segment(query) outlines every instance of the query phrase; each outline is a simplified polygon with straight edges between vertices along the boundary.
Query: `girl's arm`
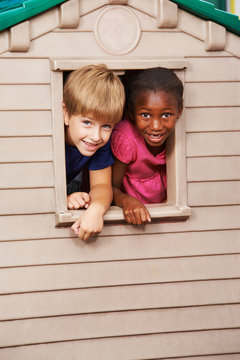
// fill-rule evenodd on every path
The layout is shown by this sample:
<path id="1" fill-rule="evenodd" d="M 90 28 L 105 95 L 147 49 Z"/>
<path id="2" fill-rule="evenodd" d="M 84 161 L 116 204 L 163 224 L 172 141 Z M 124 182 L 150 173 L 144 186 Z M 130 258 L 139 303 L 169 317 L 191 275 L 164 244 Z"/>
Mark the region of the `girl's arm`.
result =
<path id="1" fill-rule="evenodd" d="M 147 222 L 151 222 L 151 217 L 146 207 L 137 199 L 121 191 L 121 187 L 124 175 L 128 165 L 115 158 L 115 161 L 113 165 L 113 180 L 112 178 L 113 186 L 113 196 L 115 205 L 119 206 L 119 207 L 123 208 L 123 212 L 125 220 L 129 223 L 133 224 L 137 224 L 139 225 Z"/>
<path id="2" fill-rule="evenodd" d="M 80 239 L 84 240 L 88 240 L 92 236 L 94 236 L 101 232 L 103 227 L 103 217 L 110 205 L 113 197 L 112 191 L 111 180 L 111 165 L 105 169 L 90 171 L 90 190 L 89 194 L 90 198 L 90 204 L 88 208 L 72 226 L 73 231 L 77 234 Z"/>

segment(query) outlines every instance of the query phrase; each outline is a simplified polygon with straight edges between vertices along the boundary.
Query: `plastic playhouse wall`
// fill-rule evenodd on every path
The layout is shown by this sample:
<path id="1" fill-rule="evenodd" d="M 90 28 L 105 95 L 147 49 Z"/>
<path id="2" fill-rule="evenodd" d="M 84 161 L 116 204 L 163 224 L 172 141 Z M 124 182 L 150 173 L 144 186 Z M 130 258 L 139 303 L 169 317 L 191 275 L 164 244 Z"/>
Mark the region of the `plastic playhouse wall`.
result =
<path id="1" fill-rule="evenodd" d="M 174 2 L 163 0 L 102 1 L 71 0 L 0 33 L 0 228 L 0 360 L 7 360 L 69 360 L 181 359 L 236 360 L 240 358 L 240 108 L 240 38 L 220 25 L 193 15 L 179 8 Z M 176 137 L 175 149 L 185 165 L 186 206 L 191 209 L 191 215 L 179 219 L 171 214 L 167 219 L 158 214 L 150 225 L 140 226 L 127 225 L 116 216 L 106 224 L 102 233 L 93 241 L 85 243 L 77 238 L 68 226 L 56 226 L 56 208 L 61 191 L 65 191 L 57 182 L 64 172 L 64 159 L 62 134 L 63 124 L 61 109 L 62 72 L 89 63 L 104 62 L 121 74 L 124 69 L 173 64 L 183 64 L 180 71 L 185 87 L 184 114 L 180 121 L 185 122 L 183 151 Z"/>

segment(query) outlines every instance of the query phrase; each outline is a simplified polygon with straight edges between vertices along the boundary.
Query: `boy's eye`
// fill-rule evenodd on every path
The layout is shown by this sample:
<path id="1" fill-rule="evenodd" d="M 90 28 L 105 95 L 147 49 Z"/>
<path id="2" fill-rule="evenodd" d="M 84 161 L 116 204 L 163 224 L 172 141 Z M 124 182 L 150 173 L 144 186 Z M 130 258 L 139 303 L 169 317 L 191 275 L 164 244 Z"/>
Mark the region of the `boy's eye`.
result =
<path id="1" fill-rule="evenodd" d="M 90 126 L 91 124 L 92 123 L 88 120 L 83 120 L 82 123 L 87 126 Z"/>
<path id="2" fill-rule="evenodd" d="M 108 130 L 112 129 L 112 125 L 106 124 L 105 125 L 104 123 L 103 128 Z"/>
<path id="3" fill-rule="evenodd" d="M 140 114 L 142 118 L 148 118 L 151 116 L 149 115 L 151 114 L 147 113 L 144 112 Z"/>

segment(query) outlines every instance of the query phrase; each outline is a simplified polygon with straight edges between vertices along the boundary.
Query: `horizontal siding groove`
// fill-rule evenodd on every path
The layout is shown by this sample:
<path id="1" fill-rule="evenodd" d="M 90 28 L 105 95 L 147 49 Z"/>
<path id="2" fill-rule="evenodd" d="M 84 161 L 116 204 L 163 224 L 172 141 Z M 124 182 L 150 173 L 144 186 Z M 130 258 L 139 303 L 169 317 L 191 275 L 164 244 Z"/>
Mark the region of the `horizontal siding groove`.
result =
<path id="1" fill-rule="evenodd" d="M 29 190 L 27 189 L 31 190 L 36 189 L 36 190 L 41 189 L 52 189 L 56 186 L 53 185 L 51 186 L 29 186 L 23 187 L 25 186 L 19 187 L 1 187 L 0 185 L 0 190 L 10 190 L 8 191 L 15 190 L 13 191 L 18 190 Z M 13 215 L 17 215 L 15 214 L 10 214 Z M 48 213 L 50 212 L 45 212 Z"/>
<path id="2" fill-rule="evenodd" d="M 126 334 L 121 335 L 107 336 L 89 337 L 77 338 L 66 340 L 38 342 L 20 344 L 8 346 L 0 346 L 0 351 L 2 350 L 12 348 L 16 348 L 33 346 L 46 345 L 74 342 L 90 341 L 97 340 L 107 340 L 114 339 L 129 338 L 130 339 L 137 336 L 138 337 L 154 336 L 158 335 L 162 336 L 167 335 L 173 335 L 182 334 L 180 335 L 189 334 L 194 334 L 207 332 L 212 333 L 210 332 L 223 331 L 236 330 L 240 330 L 239 326 L 235 328 L 230 327 L 228 328 L 218 328 L 199 330 L 174 331 L 172 332 L 158 332 L 140 333 L 132 334 L 124 335 Z M 167 359 L 165 356 L 163 359 Z M 0 356 L 1 356 L 1 352 L 0 352 Z M 162 358 L 157 358 L 160 359 Z"/>
<path id="3" fill-rule="evenodd" d="M 44 345 L 32 346 L 34 345 L 12 347 L 6 348 L 1 350 L 1 359 L 5 360 L 9 359 L 13 360 L 34 359 L 39 360 L 48 354 L 48 359 L 55 359 L 56 353 L 58 354 L 58 360 L 63 360 L 70 356 L 73 360 L 79 358 L 80 353 L 83 359 L 92 360 L 99 359 L 110 360 L 117 359 L 126 360 L 130 358 L 139 359 L 164 359 L 172 357 L 197 356 L 212 355 L 235 354 L 239 352 L 239 338 L 240 332 L 238 329 L 230 330 L 223 330 L 201 331 L 197 332 L 153 335 L 133 336 L 130 338 L 126 336 L 118 338 L 110 338 L 106 345 L 106 339 L 86 340 L 51 343 Z M 216 341 L 210 341 L 212 337 Z"/>
<path id="4" fill-rule="evenodd" d="M 53 164 L 53 161 L 51 160 L 39 160 L 29 161 L 25 161 L 19 160 L 21 161 L 12 161 L 4 162 L 0 161 L 0 164 L 5 164 L 3 165 L 10 164 L 33 164 L 37 163 L 36 164 L 40 163 L 40 164 L 44 163 L 48 163 Z"/>
<path id="5" fill-rule="evenodd" d="M 216 255 L 211 257 L 211 262 L 207 256 L 188 258 L 160 259 L 154 260 L 129 261 L 106 263 L 55 265 L 26 267 L 8 268 L 1 269 L 0 273 L 1 283 L 1 294 L 20 292 L 59 289 L 57 290 L 80 288 L 86 288 L 125 285 L 154 284 L 201 280 L 228 279 L 237 279 L 240 277 L 239 260 L 240 256 L 237 254 L 232 255 Z"/>
<path id="6" fill-rule="evenodd" d="M 239 157 L 240 155 L 240 154 L 233 154 L 229 155 L 225 154 L 227 155 L 221 154 L 218 155 L 216 154 L 212 155 L 187 155 L 186 158 L 192 158 L 190 159 L 194 158 L 198 159 L 199 158 L 213 158 L 217 157 L 218 158 L 222 157 L 226 158 L 233 157 Z"/>
<path id="7" fill-rule="evenodd" d="M 79 262 L 69 262 L 53 263 L 29 264 L 25 265 L 9 266 L 0 266 L 0 270 L 8 269 L 27 268 L 43 267 L 48 266 L 57 266 L 68 265 L 72 265 L 97 264 L 114 263 L 129 262 L 142 261 L 161 260 L 182 259 L 196 258 L 207 257 L 221 256 L 232 255 L 240 255 L 240 252 L 229 252 L 227 253 L 220 253 L 204 255 L 196 255 L 182 256 L 162 257 L 140 258 L 133 258 L 121 260 L 106 260 Z"/>
<path id="8" fill-rule="evenodd" d="M 32 135 L 18 135 L 20 136 L 16 135 L 13 136 L 9 135 L 1 135 L 1 138 L 8 138 L 12 139 L 17 138 L 51 138 L 53 137 L 52 134 L 40 135 L 30 134 Z"/>
<path id="9" fill-rule="evenodd" d="M 210 308 L 214 311 L 216 308 L 216 310 L 220 307 L 232 308 L 235 306 L 240 306 L 240 302 L 232 302 L 228 303 L 211 303 L 207 304 L 187 305 L 183 306 L 179 305 L 174 306 L 154 307 L 132 308 L 99 311 L 85 312 L 81 312 L 63 313 L 47 315 L 26 317 L 20 317 L 0 319 L 0 329 L 2 324 L 7 323 L 11 323 L 23 321 L 39 320 L 60 319 L 76 317 L 80 318 L 82 317 L 98 315 L 111 315 L 132 313 L 134 314 L 151 312 L 156 311 L 160 311 L 165 310 L 169 312 L 177 310 L 198 310 Z M 236 326 L 230 327 L 217 327 L 213 329 L 209 328 L 203 330 L 228 329 L 236 329 L 240 328 L 240 325 Z M 168 333 L 177 332 L 179 331 L 166 331 L 160 333 Z M 37 294 L 35 293 L 25 293 L 22 295 L 31 294 Z M 188 331 L 194 331 L 193 329 L 189 329 Z M 199 329 L 195 331 L 200 331 L 204 329 Z M 1 296 L 10 296 L 8 295 L 0 295 Z M 179 330 L 182 332 L 183 330 Z"/>
<path id="10" fill-rule="evenodd" d="M 82 342 L 89 342 L 90 345 L 93 340 L 99 341 L 109 339 L 109 340 L 128 339 L 134 338 L 143 339 L 149 337 L 155 336 L 177 335 L 181 335 L 183 336 L 187 334 L 192 335 L 208 333 L 209 337 L 213 333 L 223 332 L 227 333 L 234 330 L 240 332 L 240 328 L 224 328 L 220 329 L 214 329 L 183 331 L 168 332 L 160 333 L 161 332 L 154 333 L 126 335 L 111 336 L 93 337 L 86 338 L 80 339 L 75 339 L 43 342 L 37 343 L 29 343 L 20 345 L 10 346 L 4 346 L 0 347 L 2 350 L 11 348 L 15 349 L 23 347 L 29 348 L 30 346 L 43 345 L 49 345 L 69 343 L 77 342 L 81 343 Z M 160 359 L 166 359 L 166 357 L 162 358 L 157 357 Z M 216 354 L 215 351 L 212 355 L 217 355 Z M 146 358 L 150 360 L 153 358 Z M 231 354 L 229 351 L 227 354 Z M 221 352 L 220 355 L 224 353 Z M 208 353 L 207 355 L 211 355 Z M 236 352 L 233 353 L 236 354 Z"/>
<path id="11" fill-rule="evenodd" d="M 240 253 L 240 244 L 238 240 L 240 236 L 239 230 L 232 230 L 230 231 L 222 231 L 189 233 L 173 234 L 162 234 L 160 239 L 158 235 L 152 234 L 151 239 L 147 239 L 145 235 L 134 236 L 114 237 L 109 242 L 109 237 L 99 238 L 96 245 L 90 244 L 86 244 L 78 240 L 66 238 L 60 239 L 18 240 L 16 241 L 0 241 L 0 262 L 2 268 L 28 266 L 35 266 L 61 264 L 116 263 L 126 261 L 141 261 L 148 260 L 196 258 L 211 256 L 221 256 Z M 58 253 L 53 253 L 56 248 Z M 146 251 L 146 244 L 148 244 L 148 248 Z"/>
<path id="12" fill-rule="evenodd" d="M 238 132 L 236 133 L 240 132 L 239 130 L 228 130 L 222 129 L 224 130 L 219 129 L 221 130 L 210 130 L 202 131 L 204 130 L 194 131 L 186 131 L 186 134 L 203 133 L 203 134 L 206 133 L 234 133 Z"/>
<path id="13" fill-rule="evenodd" d="M 187 182 L 188 184 L 195 183 L 193 184 L 200 183 L 198 184 L 205 183 L 223 183 L 227 182 L 231 183 L 234 182 L 238 182 L 240 179 L 240 175 L 239 178 L 222 180 L 188 180 Z M 229 205 L 231 205 L 230 203 Z"/>
<path id="14" fill-rule="evenodd" d="M 196 279 L 188 280 L 163 281 L 157 282 L 151 282 L 133 283 L 127 284 L 105 285 L 94 286 L 76 287 L 66 287 L 54 289 L 40 289 L 36 290 L 24 291 L 4 292 L 0 293 L 0 298 L 3 296 L 23 295 L 36 294 L 47 294 L 50 292 L 55 292 L 78 291 L 96 290 L 103 289 L 110 289 L 127 287 L 131 288 L 134 287 L 151 285 L 152 286 L 172 285 L 187 284 L 206 282 L 221 281 L 236 281 L 240 280 L 240 277 L 223 277 L 221 278 Z M 238 302 L 234 302 L 233 304 L 238 304 Z M 219 303 L 224 305 L 227 303 Z M 211 303 L 214 305 L 216 303 Z"/>
<path id="15" fill-rule="evenodd" d="M 0 240 L 0 244 L 3 243 L 12 243 L 16 242 L 17 243 L 21 242 L 21 243 L 34 241 L 32 242 L 36 243 L 36 241 L 44 241 L 48 240 L 52 241 L 57 240 L 63 240 L 67 237 L 66 236 L 62 236 L 60 237 L 57 236 L 53 237 L 47 237 L 41 238 L 41 237 L 21 239 L 12 239 Z M 181 231 L 177 231 L 176 234 L 179 235 L 192 233 L 190 234 L 209 233 L 218 233 L 220 234 L 224 231 L 228 232 L 226 233 L 237 231 L 239 230 L 237 229 L 231 228 L 233 229 L 221 230 L 223 229 L 199 230 L 195 230 L 187 231 L 189 230 Z M 72 234 L 73 235 L 68 237 L 68 241 L 78 240 L 76 236 Z M 175 234 L 175 232 L 168 231 L 164 231 L 163 235 L 168 235 Z M 121 234 L 116 234 L 115 233 L 114 238 L 118 239 L 124 236 Z M 104 238 L 108 239 L 113 237 L 112 235 L 104 235 Z M 127 234 L 123 237 L 127 239 L 130 237 L 135 236 Z M 157 233 L 151 233 L 151 235 L 160 235 L 159 232 L 155 232 Z M 143 234 L 137 233 L 136 234 L 136 235 L 141 236 L 143 236 Z M 102 236 L 99 236 L 98 242 L 99 242 Z M 7 216 L 12 216 L 10 215 L 4 215 Z M 18 215 L 13 215 L 16 216 Z"/>
<path id="16" fill-rule="evenodd" d="M 71 265 L 97 264 L 105 264 L 114 263 L 129 262 L 154 261 L 158 260 L 185 259 L 208 257 L 223 256 L 227 256 L 231 255 L 232 256 L 236 256 L 240 255 L 240 252 L 233 252 L 221 253 L 222 252 L 211 254 L 195 255 L 175 256 L 167 257 L 169 256 L 161 257 L 131 258 L 120 260 L 122 259 L 106 260 L 89 261 L 73 262 L 61 262 L 49 263 L 31 264 L 31 263 L 24 265 L 0 266 L 0 270 L 9 269 L 14 269 L 42 267 L 54 266 Z"/>
<path id="17" fill-rule="evenodd" d="M 102 233 L 98 237 L 97 242 L 104 237 L 114 237 L 117 233 L 119 236 L 132 235 L 138 235 L 159 234 L 158 237 L 165 233 L 177 234 L 178 232 L 183 233 L 202 233 L 202 231 L 214 231 L 225 230 L 230 231 L 239 229 L 239 216 L 236 216 L 240 210 L 240 205 L 234 205 L 231 207 L 223 207 L 221 206 L 215 207 L 213 216 L 212 208 L 206 207 L 195 207 L 193 213 L 194 217 L 191 217 L 188 221 L 174 222 L 153 222 L 149 225 L 145 225 L 144 229 L 132 226 L 124 223 L 122 224 L 108 225 L 104 226 Z M 0 235 L 0 240 L 15 240 L 32 239 L 36 237 L 38 239 L 50 238 L 54 237 L 62 239 L 68 237 L 79 241 L 70 228 L 71 227 L 64 227 L 60 229 L 55 227 L 55 215 L 32 215 L 30 214 L 25 216 L 19 215 L 8 215 L 0 218 L 0 226 L 1 230 Z M 13 221 L 18 231 L 17 235 L 15 230 L 12 226 Z M 29 223 L 31 223 L 31 227 L 29 227 Z"/>
<path id="18" fill-rule="evenodd" d="M 189 80 L 187 80 L 186 79 L 185 84 L 207 84 L 205 83 L 210 84 L 221 83 L 225 84 L 223 83 L 240 83 L 240 81 L 238 80 L 210 80 L 212 81 L 202 80 L 197 81 L 191 80 L 193 81 Z"/>
<path id="19" fill-rule="evenodd" d="M 7 85 L 7 86 L 11 85 L 12 86 L 25 85 L 23 86 L 28 85 L 33 85 L 32 83 L 26 82 L 17 82 L 19 83 L 15 82 L 17 83 L 12 82 L 14 83 L 10 82 L 4 82 L 4 83 L 0 81 L 0 85 L 3 86 Z M 51 84 L 50 80 L 49 82 L 42 82 L 44 83 L 38 82 L 34 82 L 34 85 L 38 86 L 39 85 L 51 85 Z"/>
<path id="20" fill-rule="evenodd" d="M 119 311 L 153 309 L 159 308 L 164 309 L 183 307 L 195 307 L 200 306 L 238 304 L 240 296 L 240 279 L 234 280 L 223 280 L 182 282 L 167 284 L 154 284 L 127 286 L 120 286 L 88 289 L 60 290 L 55 290 L 14 294 L 6 294 L 0 296 L 0 319 L 5 320 L 31 318 L 37 318 L 64 315 L 72 315 L 73 313 L 84 314 L 112 312 Z M 92 299 L 90 303 L 88 299 Z M 38 306 L 34 306 L 37 302 Z"/>
<path id="21" fill-rule="evenodd" d="M 235 110 L 236 108 L 239 109 L 240 109 L 240 104 L 227 105 L 223 105 L 219 104 L 220 105 L 209 104 L 194 106 L 187 104 L 184 103 L 184 108 L 185 110 L 194 108 L 192 109 L 196 110 L 198 108 L 202 110 L 202 109 L 206 108 L 207 109 L 218 110 L 219 108 L 222 109 L 228 109 L 228 110 L 232 108 Z M 47 111 L 43 109 L 42 109 L 42 111 Z M 5 111 L 4 109 L 0 111 Z M 21 111 L 23 110 L 19 110 L 17 111 Z M 27 111 L 27 110 L 28 109 L 24 110 Z M 12 111 L 14 111 L 13 109 Z"/>

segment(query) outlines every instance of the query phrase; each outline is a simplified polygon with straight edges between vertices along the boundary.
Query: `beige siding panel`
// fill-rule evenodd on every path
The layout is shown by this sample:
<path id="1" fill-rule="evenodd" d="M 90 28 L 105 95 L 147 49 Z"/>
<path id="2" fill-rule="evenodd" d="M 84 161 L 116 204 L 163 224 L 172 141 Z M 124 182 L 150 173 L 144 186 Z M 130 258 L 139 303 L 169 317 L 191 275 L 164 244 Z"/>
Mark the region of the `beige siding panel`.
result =
<path id="1" fill-rule="evenodd" d="M 205 356 L 201 356 L 201 360 L 239 360 L 240 354 L 240 353 L 236 354 L 232 354 L 216 355 Z M 168 358 L 168 360 L 196 360 L 196 357 L 184 357 L 178 358 L 180 357 L 176 357 L 172 358 Z"/>
<path id="2" fill-rule="evenodd" d="M 191 216 L 189 220 L 177 222 L 177 221 L 172 222 L 162 221 L 146 225 L 142 227 L 135 226 L 124 223 L 111 225 L 112 224 L 105 225 L 102 232 L 98 237 L 107 236 L 144 234 L 148 240 L 150 234 L 157 233 L 161 234 L 166 232 L 175 233 L 181 231 L 195 231 L 239 229 L 240 206 L 233 205 L 231 206 L 205 207 L 193 208 Z M 70 228 L 71 227 L 55 228 L 55 215 L 51 214 L 37 215 L 21 215 L 0 217 L 0 226 L 1 230 L 0 235 L 0 240 L 10 240 L 52 238 L 54 237 L 59 238 L 71 237 L 79 241 Z M 14 229 L 12 223 L 16 224 Z M 15 228 L 17 228 L 18 232 L 16 233 Z"/>
<path id="3" fill-rule="evenodd" d="M 148 1 L 146 7 L 148 10 L 146 13 L 136 10 L 133 11 L 136 13 L 137 17 L 141 24 L 141 30 L 144 31 L 161 31 L 160 29 L 156 28 L 156 17 L 157 13 L 154 17 L 147 15 L 149 11 L 149 4 L 151 7 L 151 2 Z M 102 12 L 102 8 L 99 9 L 94 11 L 87 14 L 83 16 L 81 16 L 79 25 L 77 29 L 79 31 L 94 31 L 94 26 L 98 16 Z M 84 2 L 80 3 L 80 9 L 83 5 L 84 7 L 83 3 Z M 152 7 L 156 8 L 154 2 Z M 62 31 L 61 29 L 57 31 Z M 176 31 L 176 29 L 173 30 Z M 99 8 L 99 3 L 98 6 Z"/>
<path id="4" fill-rule="evenodd" d="M 47 135 L 52 135 L 51 111 L 3 111 L 0 113 L 1 121 L 0 126 L 1 136 L 27 136 L 36 135 L 40 136 Z"/>
<path id="5" fill-rule="evenodd" d="M 205 36 L 204 31 L 204 25 L 203 27 L 204 22 L 198 17 L 178 8 L 178 25 L 177 25 L 179 29 L 187 34 L 188 34 L 197 38 L 203 40 Z"/>
<path id="6" fill-rule="evenodd" d="M 91 0 L 91 2 L 87 1 L 81 1 L 80 4 L 80 14 L 81 16 L 85 14 L 93 11 L 99 7 L 106 5 L 107 1 L 108 0 Z M 81 20 L 80 21 L 81 23 Z"/>
<path id="7" fill-rule="evenodd" d="M 32 41 L 28 53 L 21 53 L 22 57 L 67 57 L 81 57 L 96 57 L 100 56 L 106 58 L 106 54 L 96 43 L 93 32 L 81 32 L 73 31 L 71 32 L 52 32 L 47 34 Z M 223 56 L 225 57 L 230 56 L 227 52 L 221 51 L 211 52 L 211 53 L 204 50 L 204 42 L 194 38 L 192 36 L 179 32 L 175 32 L 171 31 L 154 32 L 148 31 L 142 33 L 140 41 L 137 47 L 131 52 L 131 56 L 142 56 L 144 54 L 151 54 L 151 57 L 170 57 L 183 56 L 181 57 L 192 56 Z M 17 57 L 16 53 L 7 52 L 6 56 L 11 57 Z M 168 46 L 170 42 L 172 46 Z M 64 48 L 62 45 L 64 42 Z"/>
<path id="8" fill-rule="evenodd" d="M 10 321 L 0 322 L 0 329 L 1 334 L 0 342 L 0 347 L 30 344 L 36 344 L 48 342 L 76 340 L 85 339 L 118 336 L 161 333 L 183 331 L 206 330 L 228 328 L 238 328 L 240 325 L 240 304 L 225 305 L 178 309 L 159 309 L 140 311 L 133 311 L 87 315 L 69 316 L 40 319 L 35 319 Z"/>
<path id="9" fill-rule="evenodd" d="M 186 94 L 185 98 L 187 107 L 196 107 L 200 106 L 204 107 L 209 106 L 240 106 L 239 92 L 240 94 L 240 82 L 224 82 L 222 83 L 186 83 L 185 90 L 186 88 Z"/>
<path id="10" fill-rule="evenodd" d="M 240 180 L 240 157 L 236 156 L 232 157 L 228 156 L 229 157 L 217 157 L 195 158 L 187 158 L 187 177 L 188 181 L 212 181 L 217 180 L 215 181 L 228 180 Z"/>
<path id="11" fill-rule="evenodd" d="M 7 31 L 2 31 L 0 34 L 0 54 L 8 50 L 9 41 L 8 37 L 8 33 L 10 33 L 6 30 Z"/>
<path id="12" fill-rule="evenodd" d="M 8 268 L 2 269 L 0 273 L 1 290 L 1 294 L 35 291 L 58 290 L 91 287 L 155 283 L 198 280 L 236 278 L 240 277 L 240 255 L 218 255 L 210 257 L 204 256 L 197 257 L 133 261 L 128 261 L 97 263 L 58 265 L 53 266 L 49 265 L 43 266 Z"/>
<path id="13" fill-rule="evenodd" d="M 177 257 L 186 256 L 219 254 L 240 253 L 240 245 L 239 240 L 240 234 L 240 230 L 233 230 L 231 231 L 219 231 L 171 234 L 153 234 L 150 236 L 143 235 L 133 236 L 119 236 L 110 238 L 108 237 L 100 237 L 97 241 L 90 244 L 74 239 L 53 239 L 11 242 L 0 242 L 0 263 L 2 267 L 17 266 L 37 265 L 84 262 L 140 259 L 155 258 Z"/>
<path id="14" fill-rule="evenodd" d="M 187 156 L 191 157 L 198 156 L 213 156 L 240 155 L 240 132 L 222 132 L 216 133 L 193 133 L 187 134 Z"/>
<path id="15" fill-rule="evenodd" d="M 211 58 L 194 58 L 188 59 L 189 63 L 186 72 L 186 76 L 185 78 L 186 82 L 196 82 L 227 81 L 240 81 L 240 64 L 239 59 L 235 58 L 227 58 L 213 57 Z"/>
<path id="16" fill-rule="evenodd" d="M 227 32 L 227 38 L 226 45 L 225 49 L 230 53 L 231 53 L 237 57 L 240 58 L 239 38 L 237 35 L 230 32 Z"/>
<path id="17" fill-rule="evenodd" d="M 231 353 L 236 353 L 240 352 L 240 346 L 239 342 L 240 334 L 240 329 L 229 329 L 227 330 L 217 330 L 167 334 L 155 334 L 151 335 L 114 338 L 108 338 L 48 344 L 34 346 L 34 345 L 11 348 L 1 349 L 0 352 L 1 360 L 40 360 L 44 359 L 49 360 L 55 360 L 57 355 L 57 360 L 64 360 L 68 358 L 72 360 L 78 360 L 80 353 L 83 360 L 116 360 L 139 359 L 150 359 L 154 358 L 163 359 L 167 357 L 216 354 Z"/>
<path id="18" fill-rule="evenodd" d="M 54 182 L 53 163 L 16 163 L 0 164 L 0 188 L 17 188 L 46 187 L 50 187 L 54 186 Z"/>
<path id="19" fill-rule="evenodd" d="M 196 132 L 219 131 L 231 131 L 240 130 L 240 107 L 224 107 L 226 108 L 218 107 L 213 108 L 186 108 L 186 132 Z"/>
<path id="20" fill-rule="evenodd" d="M 55 7 L 55 8 L 47 10 L 47 11 L 32 18 L 31 17 L 30 25 L 30 29 L 31 39 L 36 38 L 58 27 L 58 19 L 59 11 L 58 7 Z M 31 45 L 32 47 L 32 42 Z"/>
<path id="21" fill-rule="evenodd" d="M 240 181 L 228 181 L 226 182 L 221 182 L 199 183 L 192 183 L 188 184 L 188 205 L 191 206 L 217 205 L 225 205 L 240 204 Z"/>
<path id="22" fill-rule="evenodd" d="M 211 54 L 204 50 L 204 42 L 201 41 L 185 33 L 179 32 L 163 31 L 165 32 L 158 32 L 157 34 L 153 32 L 143 32 L 140 42 L 136 49 L 134 49 L 131 55 L 136 56 L 141 56 L 144 54 L 151 54 L 151 56 L 157 56 L 161 57 L 165 56 L 172 57 L 180 56 L 184 57 L 199 56 L 228 56 L 227 52 L 211 52 Z M 168 44 L 171 43 L 171 46 Z M 161 44 L 161 46 L 158 45 Z"/>
<path id="23" fill-rule="evenodd" d="M 49 60 L 43 59 L 0 59 L 0 84 L 18 84 L 37 83 L 41 84 L 50 82 L 50 73 Z"/>
<path id="24" fill-rule="evenodd" d="M 0 95 L 1 101 L 0 106 L 0 110 L 47 110 L 51 108 L 50 85 L 0 85 Z"/>
<path id="25" fill-rule="evenodd" d="M 9 162 L 24 162 L 49 161 L 53 161 L 52 138 L 50 137 L 24 137 L 22 138 L 1 138 L 0 141 L 1 154 L 0 155 L 0 162 L 6 163 Z"/>
<path id="26" fill-rule="evenodd" d="M 198 281 L 174 283 L 134 285 L 130 286 L 120 286 L 59 291 L 42 292 L 4 295 L 0 296 L 0 320 L 6 320 L 39 317 L 78 314 L 114 311 L 160 308 L 182 307 L 189 306 L 209 305 L 235 303 L 239 303 L 240 295 L 240 279 L 228 280 Z"/>
<path id="27" fill-rule="evenodd" d="M 47 189 L 22 189 L 0 190 L 0 200 L 1 206 L 0 211 L 0 215 L 19 214 L 45 213 L 56 211 L 55 210 L 55 206 L 54 189 Z"/>

